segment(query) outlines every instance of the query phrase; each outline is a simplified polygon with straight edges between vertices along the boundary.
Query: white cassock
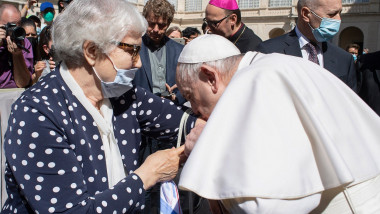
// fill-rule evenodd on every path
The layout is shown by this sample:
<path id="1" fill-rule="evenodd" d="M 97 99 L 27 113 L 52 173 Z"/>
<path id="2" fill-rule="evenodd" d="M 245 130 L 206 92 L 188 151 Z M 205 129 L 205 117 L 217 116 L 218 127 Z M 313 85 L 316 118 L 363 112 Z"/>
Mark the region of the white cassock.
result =
<path id="1" fill-rule="evenodd" d="M 308 213 L 314 210 L 315 213 L 380 213 L 380 129 L 380 119 L 353 91 L 331 73 L 317 65 L 301 58 L 277 54 L 259 54 L 252 60 L 256 52 L 248 52 L 241 61 L 238 69 L 218 102 L 182 171 L 179 184 L 180 188 L 192 191 L 203 197 L 222 201 L 223 205 L 232 213 Z"/>

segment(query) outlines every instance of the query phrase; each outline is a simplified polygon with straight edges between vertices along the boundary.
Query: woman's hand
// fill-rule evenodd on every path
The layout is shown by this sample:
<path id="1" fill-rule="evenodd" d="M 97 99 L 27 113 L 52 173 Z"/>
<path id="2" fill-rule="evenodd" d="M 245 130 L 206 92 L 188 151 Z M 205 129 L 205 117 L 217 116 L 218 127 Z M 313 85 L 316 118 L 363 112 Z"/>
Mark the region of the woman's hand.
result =
<path id="1" fill-rule="evenodd" d="M 158 151 L 150 155 L 145 161 L 134 173 L 140 177 L 144 184 L 144 189 L 148 189 L 154 185 L 158 182 L 168 181 L 174 178 L 177 174 L 180 163 L 180 157 L 183 153 L 184 149 L 184 145 L 176 149 L 175 148 L 163 150 Z"/>

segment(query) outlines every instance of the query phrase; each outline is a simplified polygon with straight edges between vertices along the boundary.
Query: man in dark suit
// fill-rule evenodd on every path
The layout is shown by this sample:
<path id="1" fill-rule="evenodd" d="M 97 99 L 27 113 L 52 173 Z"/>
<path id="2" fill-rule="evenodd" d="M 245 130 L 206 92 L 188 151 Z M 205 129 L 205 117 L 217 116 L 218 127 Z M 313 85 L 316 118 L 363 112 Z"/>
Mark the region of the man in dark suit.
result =
<path id="1" fill-rule="evenodd" d="M 241 21 L 241 13 L 236 0 L 210 0 L 210 1 L 206 8 L 204 22 L 208 25 L 209 29 L 212 33 L 217 34 L 224 37 L 228 39 L 239 49 L 241 53 L 245 53 L 249 51 L 255 51 L 257 47 L 262 41 L 254 32 L 243 23 Z"/>
<path id="2" fill-rule="evenodd" d="M 143 14 L 148 22 L 148 28 L 146 33 L 142 39 L 142 44 L 140 54 L 142 66 L 136 74 L 133 82 L 137 85 L 147 89 L 159 96 L 170 99 L 178 104 L 182 104 L 186 101 L 176 88 L 175 77 L 176 69 L 178 58 L 184 46 L 168 38 L 165 34 L 166 30 L 172 21 L 174 16 L 174 7 L 167 0 L 149 0 L 144 7 Z M 154 13 L 159 12 L 159 15 Z"/>
<path id="3" fill-rule="evenodd" d="M 357 80 L 353 57 L 342 49 L 333 44 L 328 42 L 339 30 L 341 18 L 342 4 L 341 0 L 299 0 L 297 5 L 298 17 L 297 26 L 291 32 L 279 37 L 265 41 L 258 46 L 258 51 L 265 53 L 281 53 L 305 58 L 318 64 L 328 70 L 339 78 L 355 91 L 357 91 Z"/>
<path id="4" fill-rule="evenodd" d="M 359 56 L 357 65 L 358 63 L 361 79 L 361 86 L 359 92 L 359 96 L 377 113 L 380 117 L 380 58 L 380 51 L 377 52 L 366 54 Z"/>

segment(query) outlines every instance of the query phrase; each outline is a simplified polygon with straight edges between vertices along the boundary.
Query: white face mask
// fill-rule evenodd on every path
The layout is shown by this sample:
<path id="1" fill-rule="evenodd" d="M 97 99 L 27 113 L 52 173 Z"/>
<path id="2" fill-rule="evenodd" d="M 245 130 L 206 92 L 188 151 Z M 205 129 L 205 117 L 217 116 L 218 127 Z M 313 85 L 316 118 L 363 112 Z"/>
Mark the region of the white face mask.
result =
<path id="1" fill-rule="evenodd" d="M 117 69 L 114 63 L 109 56 L 107 56 L 111 62 L 114 68 L 117 72 L 115 79 L 113 82 L 104 82 L 99 76 L 96 71 L 94 67 L 92 67 L 96 75 L 101 82 L 102 93 L 103 93 L 104 98 L 120 97 L 122 95 L 131 89 L 133 86 L 132 82 L 138 69 L 139 68 L 125 69 Z"/>

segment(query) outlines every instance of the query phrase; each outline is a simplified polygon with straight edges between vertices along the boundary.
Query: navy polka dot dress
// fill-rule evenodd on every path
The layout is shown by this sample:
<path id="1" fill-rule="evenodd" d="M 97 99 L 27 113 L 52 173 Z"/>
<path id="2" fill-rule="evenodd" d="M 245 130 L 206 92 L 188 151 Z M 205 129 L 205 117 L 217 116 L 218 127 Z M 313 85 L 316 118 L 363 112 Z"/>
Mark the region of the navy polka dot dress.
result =
<path id="1" fill-rule="evenodd" d="M 73 94 L 64 81 L 59 71 L 50 73 L 35 85 L 23 93 L 13 106 L 5 139 L 6 170 L 5 177 L 8 198 L 3 207 L 2 213 L 105 213 L 109 214 L 118 213 L 140 213 L 144 208 L 145 193 L 142 181 L 133 171 L 139 167 L 138 156 L 142 134 L 173 144 L 177 138 L 179 124 L 183 113 L 183 109 L 174 105 L 170 100 L 162 99 L 139 87 L 131 89 L 121 97 L 110 100 L 114 110 L 113 121 L 114 132 L 127 176 L 111 188 L 108 187 L 107 172 L 103 144 L 97 126 L 92 117 Z M 190 117 L 187 123 L 187 134 L 195 122 L 196 118 Z"/>

